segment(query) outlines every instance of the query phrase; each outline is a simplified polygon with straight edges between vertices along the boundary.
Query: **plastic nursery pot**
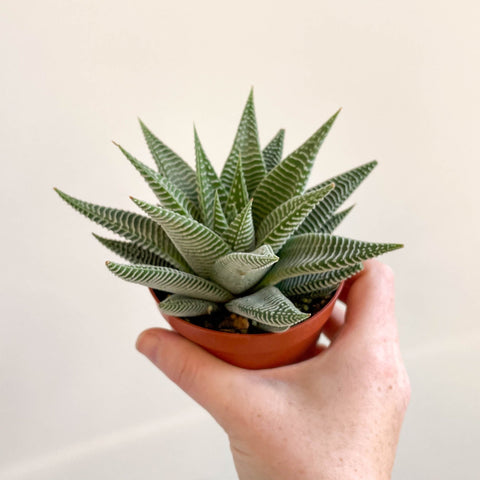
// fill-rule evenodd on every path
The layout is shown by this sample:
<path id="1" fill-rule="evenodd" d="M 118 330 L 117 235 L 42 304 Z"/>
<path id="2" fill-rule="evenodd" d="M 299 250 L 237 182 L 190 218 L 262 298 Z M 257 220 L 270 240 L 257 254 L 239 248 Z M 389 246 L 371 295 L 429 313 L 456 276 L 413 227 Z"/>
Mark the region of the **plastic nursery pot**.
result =
<path id="1" fill-rule="evenodd" d="M 319 311 L 306 320 L 281 333 L 262 333 L 248 334 L 221 332 L 194 325 L 178 317 L 162 314 L 173 329 L 186 338 L 204 348 L 211 353 L 221 359 L 236 366 L 249 369 L 261 369 L 277 367 L 295 363 L 305 359 L 313 354 L 322 329 L 330 316 L 336 301 L 343 287 L 343 282 L 328 303 Z M 161 302 L 153 289 L 149 289 L 157 303 Z"/>

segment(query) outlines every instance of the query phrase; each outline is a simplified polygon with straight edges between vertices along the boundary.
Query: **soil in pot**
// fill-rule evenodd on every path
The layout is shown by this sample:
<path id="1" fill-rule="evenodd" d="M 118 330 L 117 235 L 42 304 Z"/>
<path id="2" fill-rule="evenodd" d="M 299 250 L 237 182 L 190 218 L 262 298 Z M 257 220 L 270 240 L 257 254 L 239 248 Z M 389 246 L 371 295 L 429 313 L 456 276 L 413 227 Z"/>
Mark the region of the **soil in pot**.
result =
<path id="1" fill-rule="evenodd" d="M 248 319 L 242 316 L 230 312 L 225 309 L 222 309 L 209 315 L 205 315 L 194 317 L 179 317 L 191 324 L 216 331 L 232 333 L 251 334 L 264 334 L 265 331 L 257 327 Z M 290 298 L 297 308 L 303 312 L 309 313 L 313 315 L 322 309 L 331 299 L 335 295 L 335 290 L 329 294 L 320 296 L 310 295 L 302 295 Z M 164 292 L 154 290 L 156 297 L 161 301 L 169 296 Z"/>

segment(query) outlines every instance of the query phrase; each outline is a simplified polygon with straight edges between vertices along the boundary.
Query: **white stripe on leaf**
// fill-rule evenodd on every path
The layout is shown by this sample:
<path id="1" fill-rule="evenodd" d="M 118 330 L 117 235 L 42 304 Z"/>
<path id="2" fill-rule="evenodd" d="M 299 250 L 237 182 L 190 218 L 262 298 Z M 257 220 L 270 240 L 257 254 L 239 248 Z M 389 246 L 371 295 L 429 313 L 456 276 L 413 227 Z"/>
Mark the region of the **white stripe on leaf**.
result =
<path id="1" fill-rule="evenodd" d="M 234 251 L 245 251 L 247 252 L 253 250 L 255 246 L 255 233 L 252 214 L 252 202 L 251 200 L 235 218 L 227 230 L 223 233 L 223 237 Z"/>
<path id="2" fill-rule="evenodd" d="M 213 231 L 219 235 L 223 237 L 223 234 L 228 227 L 228 224 L 223 210 L 218 191 L 215 191 L 214 206 L 214 216 Z"/>
<path id="3" fill-rule="evenodd" d="M 368 259 L 402 247 L 400 244 L 374 243 L 325 234 L 310 233 L 292 237 L 285 245 L 279 254 L 280 259 L 261 281 L 259 287 L 267 285 L 274 285 L 287 278 L 324 272 L 354 265 Z"/>
<path id="4" fill-rule="evenodd" d="M 299 228 L 297 234 L 305 233 L 322 232 L 324 224 L 328 222 L 333 213 L 338 209 L 351 194 L 363 181 L 376 166 L 378 162 L 372 161 L 336 176 L 308 190 L 308 192 L 320 189 L 331 182 L 335 183 L 335 190 L 322 202 L 317 205 Z"/>
<path id="5" fill-rule="evenodd" d="M 243 172 L 241 156 L 239 155 L 234 176 L 228 197 L 225 207 L 225 211 L 227 218 L 233 220 L 238 212 L 242 211 L 245 206 L 249 201 L 248 191 Z"/>
<path id="6" fill-rule="evenodd" d="M 223 205 L 226 201 L 227 195 L 221 183 L 202 146 L 196 130 L 194 129 L 196 168 L 196 176 L 198 197 L 203 220 L 203 224 L 210 228 L 213 228 L 214 218 L 214 210 L 215 192 L 217 192 Z"/>
<path id="7" fill-rule="evenodd" d="M 164 301 L 160 302 L 158 306 L 161 312 L 167 315 L 182 317 L 192 317 L 204 315 L 208 315 L 219 310 L 219 307 L 216 303 L 204 300 L 192 298 L 184 295 L 174 294 L 165 299 Z"/>
<path id="8" fill-rule="evenodd" d="M 157 198 L 164 207 L 181 214 L 188 215 L 198 220 L 200 216 L 198 208 L 189 198 L 186 194 L 166 177 L 142 163 L 119 145 L 115 144 L 143 177 Z"/>
<path id="9" fill-rule="evenodd" d="M 204 225 L 191 218 L 183 216 L 162 207 L 158 207 L 133 198 L 131 199 L 150 216 L 154 220 L 159 223 L 183 257 L 193 270 L 197 274 L 202 277 L 210 278 L 214 262 L 220 257 L 231 252 L 231 250 L 227 243 L 217 234 Z"/>
<path id="10" fill-rule="evenodd" d="M 270 286 L 262 289 L 248 296 L 237 298 L 227 303 L 225 306 L 227 310 L 253 320 L 257 323 L 259 327 L 267 330 L 270 328 L 277 330 L 284 330 L 308 318 L 311 315 L 298 310 L 295 306 L 280 290 L 275 287 Z"/>
<path id="11" fill-rule="evenodd" d="M 243 169 L 246 183 L 249 194 L 252 195 L 258 185 L 264 177 L 266 172 L 260 148 L 253 96 L 253 89 L 252 89 L 247 100 L 237 131 L 231 151 L 227 160 L 224 165 L 221 175 L 221 180 L 227 191 L 230 190 L 239 156 L 242 158 Z"/>
<path id="12" fill-rule="evenodd" d="M 333 183 L 321 189 L 303 195 L 299 195 L 288 200 L 272 211 L 262 222 L 258 228 L 256 235 L 257 239 L 257 245 L 269 244 L 275 253 L 279 251 L 307 216 L 317 204 L 329 194 L 334 187 Z"/>
<path id="13" fill-rule="evenodd" d="M 273 138 L 263 150 L 262 154 L 265 164 L 267 173 L 270 171 L 279 164 L 282 158 L 285 130 L 281 129 Z"/>
<path id="14" fill-rule="evenodd" d="M 269 172 L 259 185 L 254 194 L 253 215 L 255 225 L 257 225 L 275 208 L 289 199 L 304 192 L 315 158 L 323 142 L 335 120 L 339 112 L 337 112 L 323 125 L 301 146 L 288 156 Z"/>
<path id="15" fill-rule="evenodd" d="M 158 224 L 149 218 L 136 213 L 98 205 L 83 201 L 70 196 L 60 190 L 55 189 L 62 199 L 83 215 L 100 225 L 147 249 L 151 252 L 161 257 L 174 266 L 184 271 L 191 272 L 192 270 L 163 230 Z"/>
<path id="16" fill-rule="evenodd" d="M 124 280 L 146 286 L 150 288 L 172 293 L 182 294 L 190 297 L 203 299 L 215 302 L 225 302 L 231 299 L 232 295 L 226 290 L 215 283 L 198 276 L 167 267 L 160 267 L 149 265 L 129 265 L 112 262 L 105 262 L 110 271 Z"/>
<path id="17" fill-rule="evenodd" d="M 217 284 L 221 285 L 234 294 L 242 293 L 255 285 L 279 259 L 274 253 L 272 249 L 269 245 L 264 245 L 251 252 L 234 252 L 217 259 L 213 268 L 212 278 Z"/>
<path id="18" fill-rule="evenodd" d="M 151 154 L 155 162 L 160 173 L 164 176 L 168 177 L 170 181 L 183 191 L 194 204 L 197 204 L 196 178 L 195 171 L 180 157 L 154 135 L 141 120 L 139 120 L 141 128 Z"/>
<path id="19" fill-rule="evenodd" d="M 93 233 L 93 236 L 104 246 L 131 263 L 136 264 L 145 264 L 168 267 L 174 267 L 161 257 L 151 252 L 145 248 L 133 242 L 123 241 L 105 238 Z"/>
<path id="20" fill-rule="evenodd" d="M 320 274 L 302 275 L 286 279 L 276 285 L 285 295 L 289 296 L 293 295 L 312 294 L 316 294 L 320 295 L 336 289 L 342 281 L 347 279 L 359 272 L 363 269 L 363 263 L 359 263 L 352 266 L 346 267 L 340 269 L 332 270 Z"/>

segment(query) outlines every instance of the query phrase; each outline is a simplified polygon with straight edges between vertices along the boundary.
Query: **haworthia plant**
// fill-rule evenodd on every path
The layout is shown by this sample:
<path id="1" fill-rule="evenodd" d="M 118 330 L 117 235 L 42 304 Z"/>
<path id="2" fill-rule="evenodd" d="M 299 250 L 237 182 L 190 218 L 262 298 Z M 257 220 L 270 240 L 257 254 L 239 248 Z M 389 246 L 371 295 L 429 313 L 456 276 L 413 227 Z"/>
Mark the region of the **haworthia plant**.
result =
<path id="1" fill-rule="evenodd" d="M 337 117 L 338 111 L 309 137 L 304 144 L 282 159 L 285 130 L 281 129 L 262 150 L 260 143 L 252 89 L 245 106 L 230 153 L 220 176 L 215 171 L 203 148 L 196 130 L 194 134 L 195 146 L 195 169 L 177 155 L 140 122 L 143 133 L 156 165 L 156 170 L 141 162 L 119 145 L 121 152 L 142 176 L 158 199 L 159 206 L 136 199 L 131 199 L 147 215 L 97 205 L 77 199 L 57 189 L 57 193 L 76 210 L 95 222 L 122 236 L 124 240 L 110 239 L 94 234 L 97 240 L 129 263 L 106 262 L 109 270 L 122 279 L 164 292 L 159 308 L 165 314 L 186 318 L 207 315 L 219 320 L 234 314 L 249 318 L 252 324 L 268 332 L 281 332 L 306 319 L 310 314 L 298 309 L 293 301 L 300 296 L 317 297 L 334 292 L 343 281 L 363 269 L 363 260 L 400 248 L 401 244 L 366 242 L 333 235 L 335 229 L 353 208 L 339 208 L 378 163 L 373 161 L 347 171 L 306 190 L 306 186 L 316 155 Z"/>

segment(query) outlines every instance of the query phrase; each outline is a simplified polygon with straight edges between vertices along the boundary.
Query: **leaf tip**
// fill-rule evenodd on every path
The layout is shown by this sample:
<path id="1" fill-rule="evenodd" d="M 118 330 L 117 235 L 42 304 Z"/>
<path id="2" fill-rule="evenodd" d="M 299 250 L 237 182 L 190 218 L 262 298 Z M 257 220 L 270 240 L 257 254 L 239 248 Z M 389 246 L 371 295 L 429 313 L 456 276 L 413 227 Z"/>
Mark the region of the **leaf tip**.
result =
<path id="1" fill-rule="evenodd" d="M 141 206 L 143 202 L 140 200 L 132 196 L 129 196 L 129 199 L 135 203 L 136 205 Z"/>

